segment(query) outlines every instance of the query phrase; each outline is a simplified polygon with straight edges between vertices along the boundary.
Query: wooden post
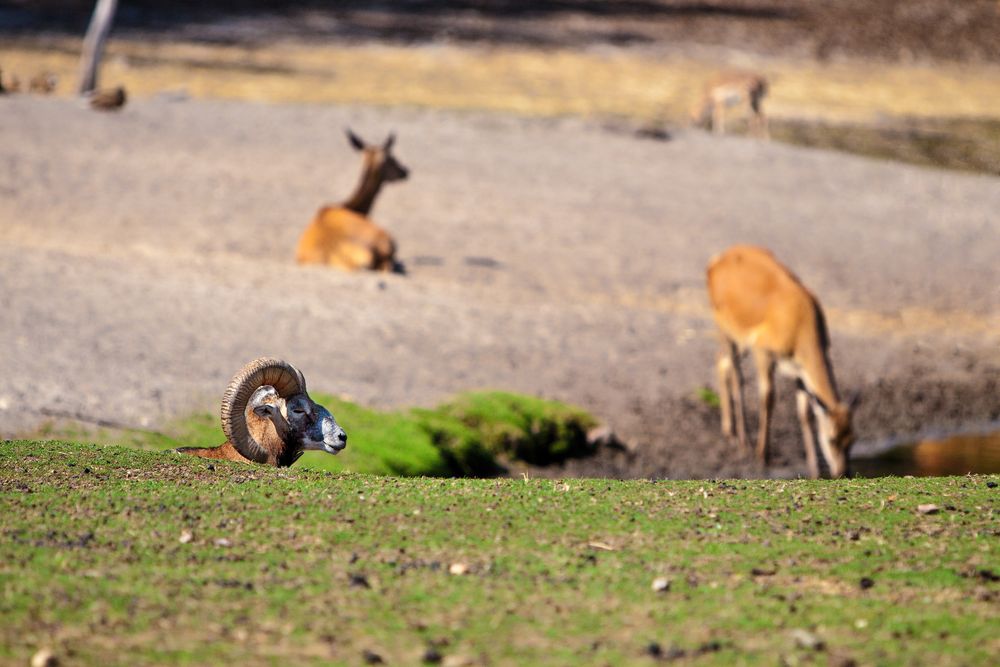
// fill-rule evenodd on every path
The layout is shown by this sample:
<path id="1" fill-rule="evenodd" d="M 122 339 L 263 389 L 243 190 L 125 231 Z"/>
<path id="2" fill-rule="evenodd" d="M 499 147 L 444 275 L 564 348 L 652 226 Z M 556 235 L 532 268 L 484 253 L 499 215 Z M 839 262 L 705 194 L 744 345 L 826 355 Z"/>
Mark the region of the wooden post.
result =
<path id="1" fill-rule="evenodd" d="M 97 0 L 96 6 L 84 40 L 81 58 L 78 90 L 78 94 L 82 95 L 90 92 L 96 88 L 98 71 L 105 41 L 111 28 L 116 10 L 118 0 Z"/>

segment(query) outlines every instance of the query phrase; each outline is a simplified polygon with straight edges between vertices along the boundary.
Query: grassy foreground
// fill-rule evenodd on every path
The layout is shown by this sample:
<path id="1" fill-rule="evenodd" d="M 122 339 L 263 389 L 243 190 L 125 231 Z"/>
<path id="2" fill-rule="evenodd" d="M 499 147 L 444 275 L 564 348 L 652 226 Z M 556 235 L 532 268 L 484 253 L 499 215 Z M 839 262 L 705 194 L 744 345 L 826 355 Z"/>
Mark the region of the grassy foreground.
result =
<path id="1" fill-rule="evenodd" d="M 409 479 L 207 462 L 169 453 L 57 442 L 9 441 L 0 443 L 0 618 L 0 664 L 24 664 L 39 647 L 49 647 L 68 664 L 358 664 L 380 660 L 388 664 L 651 664 L 656 660 L 718 664 L 986 664 L 1000 652 L 998 477 L 821 481 L 653 482 Z M 930 502 L 940 509 L 921 514 L 916 507 Z M 659 576 L 665 591 L 651 588 Z"/>

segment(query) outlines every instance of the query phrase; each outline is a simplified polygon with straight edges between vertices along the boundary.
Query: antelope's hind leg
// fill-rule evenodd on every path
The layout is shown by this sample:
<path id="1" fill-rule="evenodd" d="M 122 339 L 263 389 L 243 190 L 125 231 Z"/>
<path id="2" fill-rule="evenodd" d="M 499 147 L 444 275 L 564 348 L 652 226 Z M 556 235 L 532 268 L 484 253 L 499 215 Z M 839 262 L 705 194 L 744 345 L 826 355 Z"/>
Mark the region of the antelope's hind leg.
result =
<path id="1" fill-rule="evenodd" d="M 738 357 L 736 345 L 727 339 L 723 339 L 720 345 L 717 358 L 717 371 L 720 393 L 721 429 L 724 435 L 731 437 L 735 436 L 742 450 L 746 451 L 748 447 L 746 433 L 742 391 L 743 380 Z"/>

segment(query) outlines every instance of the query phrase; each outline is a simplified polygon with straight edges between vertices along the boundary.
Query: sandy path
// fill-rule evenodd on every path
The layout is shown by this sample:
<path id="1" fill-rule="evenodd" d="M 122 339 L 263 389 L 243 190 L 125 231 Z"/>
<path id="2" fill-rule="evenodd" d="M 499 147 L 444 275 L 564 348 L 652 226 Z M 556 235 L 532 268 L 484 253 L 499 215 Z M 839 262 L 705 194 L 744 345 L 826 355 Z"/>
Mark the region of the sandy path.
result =
<path id="1" fill-rule="evenodd" d="M 744 471 L 707 425 L 715 416 L 689 399 L 696 387 L 710 383 L 714 343 L 703 300 L 702 268 L 712 253 L 736 241 L 766 244 L 795 267 L 829 309 L 840 383 L 866 392 L 858 427 L 869 442 L 897 431 L 998 418 L 995 369 L 1000 363 L 999 181 L 990 178 L 909 167 L 756 142 L 684 133 L 667 143 L 644 141 L 579 121 L 531 121 L 500 116 L 364 108 L 268 106 L 238 103 L 139 101 L 117 116 L 95 115 L 66 100 L 0 99 L 0 360 L 5 380 L 0 390 L 0 434 L 11 435 L 37 425 L 51 409 L 137 424 L 153 424 L 182 410 L 213 407 L 228 378 L 245 360 L 264 353 L 284 356 L 304 369 L 312 387 L 379 405 L 431 403 L 456 390 L 489 386 L 532 392 L 584 404 L 644 446 L 635 474 L 730 474 Z M 340 198 L 356 181 L 358 165 L 341 134 L 347 124 L 374 140 L 395 128 L 399 158 L 412 170 L 412 181 L 386 189 L 373 214 L 397 235 L 409 277 L 343 274 L 290 264 L 294 242 L 318 204 Z M 779 461 L 799 463 L 798 444 L 786 425 L 779 429 Z M 467 259 L 492 258 L 496 267 Z"/>

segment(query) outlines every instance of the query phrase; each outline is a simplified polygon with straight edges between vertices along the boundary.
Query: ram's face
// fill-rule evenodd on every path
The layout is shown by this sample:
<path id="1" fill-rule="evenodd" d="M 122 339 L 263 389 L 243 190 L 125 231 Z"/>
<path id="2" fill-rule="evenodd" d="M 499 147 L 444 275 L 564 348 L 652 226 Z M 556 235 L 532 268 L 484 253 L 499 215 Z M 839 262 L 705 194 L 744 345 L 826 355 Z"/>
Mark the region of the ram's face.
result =
<path id="1" fill-rule="evenodd" d="M 305 395 L 298 395 L 286 399 L 284 413 L 291 432 L 297 434 L 304 450 L 316 450 L 337 454 L 346 447 L 347 434 L 327 409 L 317 404 Z"/>

